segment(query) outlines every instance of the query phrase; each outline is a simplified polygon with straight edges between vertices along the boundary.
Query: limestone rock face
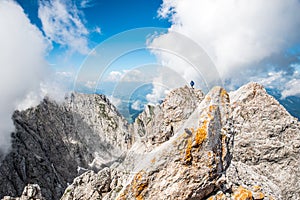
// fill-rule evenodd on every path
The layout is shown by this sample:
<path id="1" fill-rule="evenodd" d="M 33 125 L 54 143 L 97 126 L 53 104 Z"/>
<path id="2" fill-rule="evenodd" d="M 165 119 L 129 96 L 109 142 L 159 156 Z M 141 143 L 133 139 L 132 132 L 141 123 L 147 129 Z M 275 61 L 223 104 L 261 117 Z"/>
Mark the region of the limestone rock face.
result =
<path id="1" fill-rule="evenodd" d="M 229 96 L 223 88 L 215 87 L 201 103 L 190 117 L 170 140 L 160 145 L 150 152 L 143 155 L 143 159 L 137 162 L 132 171 L 132 175 L 128 179 L 129 181 L 115 199 L 202 199 L 222 187 L 224 177 L 222 176 L 225 172 L 230 163 L 231 155 L 230 151 L 233 140 L 233 136 L 228 125 L 229 110 Z M 227 129 L 222 127 L 228 127 Z"/>
<path id="2" fill-rule="evenodd" d="M 22 112 L 16 112 L 14 116 L 16 130 L 13 136 L 13 150 L 4 160 L 0 168 L 0 184 L 0 195 L 21 196 L 23 188 L 29 183 L 36 183 L 40 185 L 43 196 L 47 199 L 77 200 L 148 199 L 207 199 L 211 200 L 230 199 L 266 200 L 279 199 L 300 199 L 300 168 L 300 123 L 285 110 L 274 98 L 267 94 L 262 85 L 250 83 L 229 94 L 222 88 L 216 86 L 204 97 L 201 91 L 187 87 L 175 89 L 168 95 L 161 105 L 146 107 L 144 112 L 138 117 L 133 125 L 129 125 L 104 96 L 75 94 L 68 99 L 62 106 L 46 99 L 38 107 Z"/>
<path id="3" fill-rule="evenodd" d="M 198 106 L 204 98 L 204 94 L 200 90 L 191 88 L 187 86 L 181 88 L 175 89 L 169 93 L 161 105 L 147 105 L 142 113 L 137 117 L 133 126 L 134 135 L 138 137 L 137 139 L 142 139 L 143 142 L 147 144 L 147 149 L 148 151 L 152 149 L 156 146 L 170 139 L 179 129 L 182 125 L 190 116 Z"/>
<path id="4" fill-rule="evenodd" d="M 126 145 L 124 139 L 127 132 L 127 122 L 118 113 L 112 104 L 111 105 L 106 97 L 99 95 L 92 95 L 72 94 L 63 105 L 58 104 L 46 98 L 40 105 L 22 112 L 16 111 L 13 116 L 16 129 L 12 136 L 12 150 L 4 159 L 0 167 L 0 199 L 5 195 L 14 196 L 20 196 L 25 186 L 29 183 L 36 183 L 40 185 L 42 190 L 43 196 L 47 199 L 59 199 L 62 195 L 68 183 L 72 183 L 74 178 L 87 169 L 91 169 L 98 170 L 113 163 L 122 159 L 122 155 L 126 150 Z"/>
<path id="5" fill-rule="evenodd" d="M 110 168 L 116 173 L 110 177 L 114 180 L 108 193 L 104 194 L 101 198 L 106 200 L 111 199 L 208 199 L 212 200 L 229 199 L 299 199 L 299 154 L 299 146 L 300 129 L 299 122 L 294 118 L 272 97 L 268 95 L 262 86 L 251 83 L 228 95 L 224 89 L 217 87 L 211 90 L 204 98 L 198 98 L 199 103 L 194 110 L 177 128 L 172 136 L 158 143 L 153 142 L 149 151 L 149 144 L 142 143 L 143 134 L 137 134 L 135 141 L 123 162 Z M 151 126 L 144 126 L 143 131 L 151 136 L 151 131 L 155 132 L 159 137 L 164 134 L 159 134 L 158 128 L 153 126 L 163 119 L 162 108 L 166 105 L 162 104 L 161 106 L 153 107 L 151 115 L 149 107 L 138 117 L 142 122 L 146 122 L 147 117 L 160 116 L 158 122 L 150 121 Z M 167 117 L 171 122 L 173 114 Z"/>
<path id="6" fill-rule="evenodd" d="M 106 194 L 110 191 L 111 177 L 111 173 L 109 168 L 104 168 L 104 169 L 100 171 L 96 174 L 92 171 L 89 171 L 74 179 L 73 184 L 68 187 L 67 188 L 61 199 L 62 200 L 84 199 L 94 200 L 102 198 L 102 194 Z"/>
<path id="7" fill-rule="evenodd" d="M 232 182 L 241 185 L 247 185 L 249 186 L 260 185 L 265 192 L 270 194 L 279 199 L 300 199 L 300 183 L 299 179 L 300 173 L 300 125 L 296 118 L 292 117 L 273 97 L 267 94 L 265 90 L 261 85 L 254 83 L 250 83 L 231 93 L 230 94 L 232 109 L 231 115 L 233 120 L 235 135 L 233 154 L 233 161 L 231 166 L 227 173 Z"/>

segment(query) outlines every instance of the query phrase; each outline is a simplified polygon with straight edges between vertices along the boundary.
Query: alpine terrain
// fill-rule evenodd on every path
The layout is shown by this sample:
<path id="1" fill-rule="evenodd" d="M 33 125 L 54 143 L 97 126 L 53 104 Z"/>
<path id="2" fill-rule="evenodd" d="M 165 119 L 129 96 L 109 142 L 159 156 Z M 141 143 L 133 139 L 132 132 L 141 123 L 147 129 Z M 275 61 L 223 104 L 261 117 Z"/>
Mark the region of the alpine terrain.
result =
<path id="1" fill-rule="evenodd" d="M 186 86 L 171 91 L 160 105 L 147 105 L 142 113 L 130 125 L 104 95 L 72 93 L 63 103 L 58 103 L 46 97 L 38 106 L 24 111 L 16 111 L 13 115 L 15 130 L 12 134 L 12 148 L 9 154 L 1 157 L 0 176 L 0 198 L 7 200 L 27 200 L 32 199 L 61 200 L 92 200 L 101 199 L 106 200 L 153 199 L 172 200 L 199 199 L 220 200 L 224 199 L 249 200 L 300 199 L 300 124 L 297 118 L 291 116 L 275 98 L 269 95 L 263 87 L 256 83 L 250 83 L 230 93 L 219 87 L 215 87 L 206 95 L 199 90 Z"/>

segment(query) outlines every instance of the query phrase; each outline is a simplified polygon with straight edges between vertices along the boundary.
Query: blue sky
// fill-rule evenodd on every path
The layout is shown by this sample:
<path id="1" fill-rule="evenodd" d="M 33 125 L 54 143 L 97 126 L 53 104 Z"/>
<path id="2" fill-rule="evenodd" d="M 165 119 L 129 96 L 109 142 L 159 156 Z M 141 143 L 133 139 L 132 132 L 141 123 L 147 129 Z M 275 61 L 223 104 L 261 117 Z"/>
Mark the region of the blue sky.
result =
<path id="1" fill-rule="evenodd" d="M 268 89 L 291 113 L 300 118 L 299 102 L 300 88 L 300 0 L 228 0 L 224 1 L 200 0 L 6 0 L 0 0 L 0 111 L 0 147 L 6 150 L 9 146 L 10 133 L 15 129 L 10 116 L 16 109 L 21 110 L 38 105 L 46 95 L 59 102 L 63 101 L 66 93 L 74 90 L 87 93 L 96 92 L 104 92 L 126 117 L 135 116 L 142 109 L 144 104 L 160 102 L 170 90 L 188 84 L 192 78 L 195 82 L 195 87 L 207 92 L 213 85 L 220 85 L 229 90 L 233 90 L 251 81 L 258 82 Z"/>
<path id="2" fill-rule="evenodd" d="M 0 103 L 0 119 L 5 125 L 0 128 L 7 131 L 13 127 L 9 116 L 16 109 L 24 109 L 36 105 L 47 95 L 60 102 L 68 91 L 95 92 L 104 92 L 117 107 L 125 102 L 128 107 L 141 108 L 143 103 L 157 103 L 172 89 L 189 83 L 191 79 L 195 81 L 195 87 L 207 92 L 215 84 L 223 86 L 228 90 L 233 90 L 251 81 L 258 82 L 270 90 L 276 90 L 276 98 L 282 100 L 300 98 L 300 0 L 239 0 L 214 1 L 208 0 L 69 0 L 1 0 L 0 5 L 0 65 L 2 69 L 0 76 L 0 91 L 3 97 Z M 144 99 L 135 99 L 130 96 L 142 96 L 136 93 L 143 90 Z"/>
<path id="3" fill-rule="evenodd" d="M 103 0 L 97 1 L 93 0 L 89 1 L 84 1 L 77 0 L 73 1 L 60 1 L 62 2 L 66 2 L 76 8 L 79 14 L 79 18 L 82 22 L 84 26 L 88 29 L 89 33 L 86 37 L 88 41 L 88 46 L 90 50 L 94 48 L 99 44 L 112 36 L 121 32 L 136 28 L 147 27 L 163 27 L 167 28 L 170 27 L 170 22 L 166 19 L 158 18 L 157 11 L 162 2 L 159 0 L 131 0 L 127 1 L 121 0 Z M 62 45 L 53 40 L 52 45 L 53 49 L 49 53 L 46 60 L 57 70 L 64 70 L 69 68 L 76 69 L 81 65 L 87 55 L 76 52 L 70 53 L 67 45 Z M 18 0 L 17 2 L 21 5 L 31 22 L 37 26 L 42 32 L 43 30 L 42 23 L 38 13 L 38 10 L 41 3 L 37 0 Z M 136 42 L 134 38 L 128 38 L 127 43 Z M 73 13 L 70 9 L 69 13 Z M 147 59 L 145 56 L 141 58 Z"/>

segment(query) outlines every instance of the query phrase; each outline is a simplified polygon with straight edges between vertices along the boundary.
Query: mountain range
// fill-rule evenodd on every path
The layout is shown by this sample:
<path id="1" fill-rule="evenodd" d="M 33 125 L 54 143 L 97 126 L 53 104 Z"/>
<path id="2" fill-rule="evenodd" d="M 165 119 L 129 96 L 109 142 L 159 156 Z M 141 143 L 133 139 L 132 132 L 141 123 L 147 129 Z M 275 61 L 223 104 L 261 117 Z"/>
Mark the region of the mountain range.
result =
<path id="1" fill-rule="evenodd" d="M 72 200 L 77 199 L 139 199 L 262 199 L 266 200 L 277 199 L 300 199 L 300 124 L 297 118 L 293 117 L 283 106 L 260 85 L 256 83 L 250 83 L 230 93 L 220 87 L 215 87 L 206 95 L 199 90 L 185 86 L 171 91 L 160 105 L 147 105 L 131 124 L 121 115 L 113 104 L 104 95 L 72 93 L 62 104 L 46 98 L 36 107 L 21 111 L 16 111 L 13 115 L 15 130 L 12 134 L 12 150 L 2 158 L 0 169 L 0 198 L 5 200 L 52 199 Z"/>

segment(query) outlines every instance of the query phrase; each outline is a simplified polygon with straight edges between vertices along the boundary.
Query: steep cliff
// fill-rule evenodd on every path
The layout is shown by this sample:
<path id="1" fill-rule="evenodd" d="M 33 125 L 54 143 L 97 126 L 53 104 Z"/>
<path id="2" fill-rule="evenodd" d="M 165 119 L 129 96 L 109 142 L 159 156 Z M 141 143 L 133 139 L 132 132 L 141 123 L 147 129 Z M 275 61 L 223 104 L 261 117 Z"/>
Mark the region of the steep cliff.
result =
<path id="1" fill-rule="evenodd" d="M 21 112 L 16 111 L 13 116 L 16 129 L 12 136 L 12 150 L 4 159 L 0 167 L 0 199 L 5 195 L 16 196 L 21 194 L 25 186 L 29 183 L 36 183 L 41 187 L 43 195 L 46 199 L 59 199 L 62 195 L 68 183 L 72 183 L 74 178 L 88 169 L 99 170 L 122 158 L 127 146 L 124 139 L 128 131 L 127 128 L 128 124 L 118 113 L 115 108 L 108 100 L 105 96 L 97 95 L 72 94 L 63 105 L 58 104 L 46 98 L 39 106 Z"/>

